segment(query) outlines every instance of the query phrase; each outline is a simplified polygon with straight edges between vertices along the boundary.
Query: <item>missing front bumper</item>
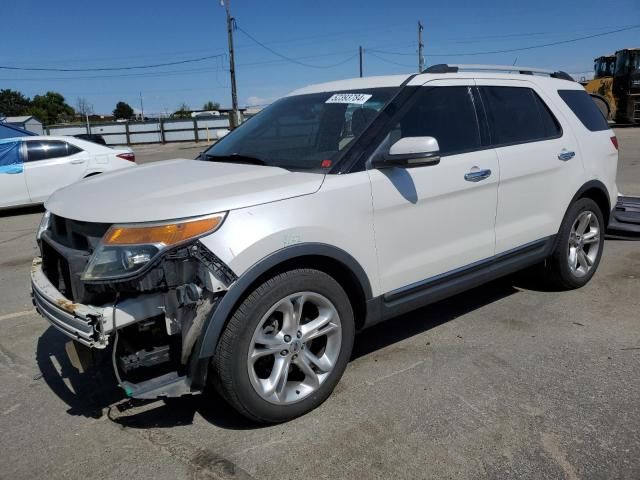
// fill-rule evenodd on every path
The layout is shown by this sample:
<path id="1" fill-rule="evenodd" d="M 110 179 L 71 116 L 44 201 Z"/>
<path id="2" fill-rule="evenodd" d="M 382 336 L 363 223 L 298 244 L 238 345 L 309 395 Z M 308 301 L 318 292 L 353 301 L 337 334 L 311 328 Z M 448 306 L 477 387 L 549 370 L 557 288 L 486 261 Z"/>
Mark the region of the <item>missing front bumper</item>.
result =
<path id="1" fill-rule="evenodd" d="M 39 313 L 61 332 L 84 345 L 89 347 L 101 349 L 106 348 L 109 342 L 109 336 L 114 328 L 118 329 L 162 313 L 164 306 L 163 294 L 157 293 L 142 295 L 119 302 L 115 308 L 113 304 L 107 304 L 100 306 L 86 305 L 72 302 L 59 292 L 48 279 L 42 268 L 42 261 L 40 257 L 36 257 L 33 261 L 31 271 L 31 281 L 33 301 Z"/>

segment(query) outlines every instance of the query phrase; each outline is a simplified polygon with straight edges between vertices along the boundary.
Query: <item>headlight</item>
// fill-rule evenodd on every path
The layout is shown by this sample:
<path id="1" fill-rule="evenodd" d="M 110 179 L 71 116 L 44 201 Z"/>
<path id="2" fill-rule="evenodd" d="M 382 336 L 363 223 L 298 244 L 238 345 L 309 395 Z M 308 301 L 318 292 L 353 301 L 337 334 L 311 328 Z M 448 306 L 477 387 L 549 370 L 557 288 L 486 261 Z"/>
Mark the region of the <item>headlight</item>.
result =
<path id="1" fill-rule="evenodd" d="M 44 231 L 45 231 L 49 228 L 51 215 L 49 211 L 47 210 L 46 210 L 42 218 L 36 234 L 36 241 L 40 241 L 41 238 Z"/>
<path id="2" fill-rule="evenodd" d="M 98 247 L 94 252 L 82 276 L 82 280 L 101 280 L 127 277 L 137 273 L 167 249 L 181 245 L 217 230 L 224 220 L 226 212 L 205 217 L 175 221 L 168 223 L 115 225 L 109 228 Z"/>

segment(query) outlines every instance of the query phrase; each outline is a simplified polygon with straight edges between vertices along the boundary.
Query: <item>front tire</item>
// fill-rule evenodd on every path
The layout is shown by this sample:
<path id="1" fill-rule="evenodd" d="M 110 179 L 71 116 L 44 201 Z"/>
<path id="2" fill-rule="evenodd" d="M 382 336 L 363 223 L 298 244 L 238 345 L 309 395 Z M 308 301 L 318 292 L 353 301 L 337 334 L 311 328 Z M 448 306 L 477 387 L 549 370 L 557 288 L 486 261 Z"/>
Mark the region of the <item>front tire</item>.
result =
<path id="1" fill-rule="evenodd" d="M 572 204 L 566 214 L 558 234 L 555 250 L 548 261 L 548 267 L 551 281 L 563 289 L 575 289 L 584 286 L 594 275 L 600 262 L 603 250 L 604 232 L 605 225 L 602 212 L 597 203 L 588 198 L 582 198 Z"/>
<path id="2" fill-rule="evenodd" d="M 307 413 L 322 403 L 331 393 L 343 374 L 351 354 L 355 330 L 353 311 L 347 295 L 338 282 L 326 273 L 311 269 L 297 269 L 274 276 L 256 288 L 238 307 L 222 334 L 214 357 L 215 385 L 228 402 L 243 415 L 253 420 L 264 423 L 282 422 Z"/>

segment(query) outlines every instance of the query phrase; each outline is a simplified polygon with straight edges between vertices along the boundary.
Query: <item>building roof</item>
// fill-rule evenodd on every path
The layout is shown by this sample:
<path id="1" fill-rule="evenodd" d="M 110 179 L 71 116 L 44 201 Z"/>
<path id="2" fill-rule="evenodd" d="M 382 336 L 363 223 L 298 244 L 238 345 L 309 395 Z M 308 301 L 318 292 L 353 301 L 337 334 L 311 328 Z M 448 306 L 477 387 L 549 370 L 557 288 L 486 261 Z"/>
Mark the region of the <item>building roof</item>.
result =
<path id="1" fill-rule="evenodd" d="M 25 123 L 29 121 L 31 119 L 33 119 L 38 122 L 41 123 L 38 119 L 32 116 L 16 116 L 12 117 L 5 117 L 6 124 L 7 123 Z"/>

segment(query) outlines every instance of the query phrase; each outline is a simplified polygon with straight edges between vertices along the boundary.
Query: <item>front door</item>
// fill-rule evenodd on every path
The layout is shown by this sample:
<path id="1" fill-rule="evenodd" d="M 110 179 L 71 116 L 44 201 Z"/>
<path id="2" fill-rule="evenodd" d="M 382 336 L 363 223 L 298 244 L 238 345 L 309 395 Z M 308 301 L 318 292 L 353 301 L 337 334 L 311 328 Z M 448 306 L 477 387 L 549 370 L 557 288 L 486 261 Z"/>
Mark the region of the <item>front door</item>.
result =
<path id="1" fill-rule="evenodd" d="M 29 195 L 26 184 L 22 158 L 21 141 L 10 140 L 8 141 L 0 141 L 0 207 L 6 207 L 22 205 L 30 203 Z"/>
<path id="2" fill-rule="evenodd" d="M 478 120 L 473 80 L 434 80 L 422 86 L 398 115 L 398 119 L 374 155 L 382 154 L 397 140 L 404 137 L 433 136 L 439 143 L 441 159 L 438 165 L 404 168 L 369 169 L 373 200 L 376 242 L 382 291 L 387 292 L 436 276 L 493 256 L 495 245 L 495 221 L 498 183 L 500 175 L 496 153 L 493 149 L 482 147 L 485 141 Z M 469 173 L 485 172 L 481 179 Z"/>

